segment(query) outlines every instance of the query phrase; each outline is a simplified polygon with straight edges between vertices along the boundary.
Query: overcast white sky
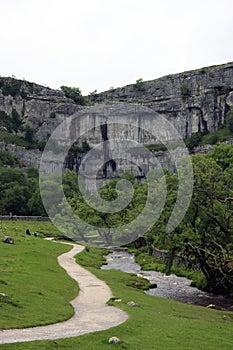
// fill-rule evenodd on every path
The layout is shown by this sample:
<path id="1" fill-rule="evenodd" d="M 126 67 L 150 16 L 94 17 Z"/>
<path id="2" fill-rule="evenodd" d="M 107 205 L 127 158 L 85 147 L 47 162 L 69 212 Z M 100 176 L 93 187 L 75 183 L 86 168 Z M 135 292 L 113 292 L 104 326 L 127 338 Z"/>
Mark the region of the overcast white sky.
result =
<path id="1" fill-rule="evenodd" d="M 0 0 L 0 76 L 14 76 L 55 88 L 65 85 L 79 87 L 84 95 L 96 89 L 98 92 L 132 83 L 138 79 L 149 80 L 165 75 L 205 66 L 233 61 L 233 0 L 198 0 L 192 1 L 180 0 L 29 0 Z"/>

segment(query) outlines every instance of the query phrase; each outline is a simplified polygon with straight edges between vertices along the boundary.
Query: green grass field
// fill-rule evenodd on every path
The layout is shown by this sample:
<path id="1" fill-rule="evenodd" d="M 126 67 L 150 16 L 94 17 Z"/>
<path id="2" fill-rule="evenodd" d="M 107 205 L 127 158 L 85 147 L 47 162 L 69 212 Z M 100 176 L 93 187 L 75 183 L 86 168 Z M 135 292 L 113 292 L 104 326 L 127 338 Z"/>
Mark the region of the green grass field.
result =
<path id="1" fill-rule="evenodd" d="M 64 252 L 68 251 L 71 247 L 47 241 L 38 237 L 24 235 L 27 227 L 32 231 L 36 231 L 40 234 L 49 234 L 56 233 L 51 223 L 43 222 L 36 223 L 16 221 L 2 221 L 0 224 L 0 236 L 9 235 L 13 236 L 15 241 L 14 245 L 4 243 L 0 240 L 0 293 L 4 293 L 11 298 L 0 297 L 0 329 L 25 327 L 52 323 L 67 319 L 73 314 L 73 309 L 69 303 L 78 293 L 78 289 L 77 285 L 64 271 L 58 264 L 56 257 Z"/>
<path id="2" fill-rule="evenodd" d="M 129 319 L 124 324 L 109 330 L 95 333 L 74 338 L 48 341 L 38 341 L 32 342 L 0 345 L 0 350 L 16 350 L 20 349 L 35 350 L 43 349 L 95 350 L 116 349 L 145 350 L 197 350 L 217 350 L 233 349 L 233 313 L 217 311 L 197 306 L 187 305 L 171 300 L 145 295 L 142 290 L 137 289 L 134 284 L 129 283 L 131 276 L 119 271 L 100 270 L 99 267 L 103 260 L 104 251 L 94 248 L 90 248 L 77 255 L 77 262 L 86 267 L 111 287 L 114 297 L 122 299 L 122 302 L 115 302 L 113 298 L 109 303 L 120 307 L 129 314 Z M 17 306 L 0 304 L 0 322 L 8 329 L 15 321 L 19 327 L 24 322 L 31 323 L 30 315 L 31 311 L 36 315 L 38 324 L 46 323 L 49 318 L 55 321 L 58 315 L 54 311 L 54 295 L 57 295 L 57 302 L 62 309 L 66 310 L 66 316 L 69 312 L 68 300 L 77 294 L 77 288 L 63 270 L 59 268 L 56 262 L 56 256 L 68 248 L 57 243 L 43 241 L 34 237 L 24 237 L 19 231 L 15 237 L 16 243 L 13 247 L 0 242 L 1 270 L 1 291 L 12 296 L 12 300 L 20 305 L 26 316 L 26 309 L 30 310 L 24 321 L 20 316 L 17 320 L 14 315 L 14 311 L 21 308 Z M 45 322 L 44 306 L 40 308 L 38 303 L 34 304 L 35 299 L 33 294 L 35 290 L 42 292 L 48 301 L 47 308 L 51 313 Z M 31 273 L 34 280 L 32 291 L 28 293 L 26 285 L 20 287 L 21 279 L 31 279 Z M 108 344 L 108 338 L 115 335 L 121 339 L 120 344 Z M 139 307 L 129 307 L 127 302 L 132 300 L 139 304 Z M 8 306 L 8 317 L 4 317 L 2 311 Z M 21 271 L 19 265 L 24 272 L 20 280 L 19 275 Z M 51 234 L 53 229 L 51 224 L 45 223 L 51 226 L 48 230 Z M 66 292 L 62 290 L 65 280 Z M 62 294 L 63 304 L 59 300 Z M 9 234 L 11 231 L 10 225 L 8 226 Z M 40 278 L 35 277 L 40 273 Z M 14 288 L 11 287 L 15 280 Z"/>

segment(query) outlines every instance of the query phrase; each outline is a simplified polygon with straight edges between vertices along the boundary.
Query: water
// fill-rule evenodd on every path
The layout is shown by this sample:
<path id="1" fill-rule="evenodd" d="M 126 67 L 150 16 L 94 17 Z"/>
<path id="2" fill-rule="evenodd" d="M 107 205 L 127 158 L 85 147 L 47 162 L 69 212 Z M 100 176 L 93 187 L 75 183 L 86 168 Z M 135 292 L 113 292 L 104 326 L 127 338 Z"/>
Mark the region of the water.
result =
<path id="1" fill-rule="evenodd" d="M 101 269 L 108 270 L 120 270 L 124 272 L 137 274 L 139 276 L 148 279 L 152 283 L 157 283 L 157 288 L 148 290 L 144 293 L 154 296 L 173 299 L 181 302 L 206 306 L 212 303 L 223 310 L 233 311 L 233 299 L 215 295 L 210 293 L 204 292 L 194 287 L 190 287 L 191 280 L 184 277 L 180 277 L 173 275 L 166 276 L 166 275 L 160 272 L 152 271 L 143 271 L 136 262 L 135 264 L 134 255 L 130 254 L 125 251 L 114 251 L 107 256 L 107 265 L 103 265 Z"/>

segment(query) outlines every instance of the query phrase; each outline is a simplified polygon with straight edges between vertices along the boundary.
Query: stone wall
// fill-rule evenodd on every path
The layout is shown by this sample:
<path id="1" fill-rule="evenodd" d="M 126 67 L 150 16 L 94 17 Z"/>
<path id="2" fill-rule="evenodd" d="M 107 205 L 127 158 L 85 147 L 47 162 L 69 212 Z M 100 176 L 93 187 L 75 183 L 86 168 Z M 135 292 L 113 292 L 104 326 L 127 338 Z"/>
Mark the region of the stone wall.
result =
<path id="1" fill-rule="evenodd" d="M 192 261 L 187 258 L 187 257 L 179 255 L 175 255 L 173 262 L 175 264 L 178 266 L 180 266 L 185 268 L 194 270 L 198 271 L 200 270 L 199 266 Z M 159 249 L 153 246 L 152 256 L 163 261 L 166 261 L 168 257 L 168 251 L 162 250 Z"/>
<path id="2" fill-rule="evenodd" d="M 17 220 L 22 221 L 46 221 L 44 222 L 50 221 L 50 219 L 49 217 L 33 216 L 20 216 L 12 215 L 14 216 L 7 215 L 5 216 L 0 216 L 0 221 L 3 220 L 10 221 L 8 220 L 19 221 Z"/>

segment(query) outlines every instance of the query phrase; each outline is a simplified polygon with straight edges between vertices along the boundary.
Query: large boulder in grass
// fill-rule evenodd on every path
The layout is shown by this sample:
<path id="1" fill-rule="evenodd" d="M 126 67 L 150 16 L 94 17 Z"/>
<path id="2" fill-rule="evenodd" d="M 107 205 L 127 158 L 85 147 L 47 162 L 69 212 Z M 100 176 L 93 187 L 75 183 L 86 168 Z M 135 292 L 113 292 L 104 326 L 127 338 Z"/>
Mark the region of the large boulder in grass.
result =
<path id="1" fill-rule="evenodd" d="M 13 244 L 14 244 L 14 239 L 10 236 L 6 236 L 2 238 L 2 240 L 4 243 Z"/>

